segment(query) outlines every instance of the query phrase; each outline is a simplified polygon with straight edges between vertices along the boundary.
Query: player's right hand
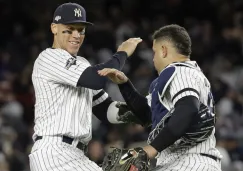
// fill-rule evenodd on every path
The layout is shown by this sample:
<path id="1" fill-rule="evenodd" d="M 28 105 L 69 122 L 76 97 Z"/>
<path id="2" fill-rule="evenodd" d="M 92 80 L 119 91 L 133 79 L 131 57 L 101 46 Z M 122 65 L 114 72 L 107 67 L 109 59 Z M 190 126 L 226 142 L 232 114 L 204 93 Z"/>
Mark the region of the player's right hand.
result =
<path id="1" fill-rule="evenodd" d="M 107 76 L 113 83 L 120 84 L 127 82 L 128 80 L 127 76 L 122 72 L 116 69 L 110 68 L 105 68 L 103 69 L 98 71 L 98 74 L 101 76 Z"/>
<path id="2" fill-rule="evenodd" d="M 142 42 L 142 39 L 140 38 L 131 38 L 125 41 L 118 47 L 117 52 L 121 51 L 125 51 L 127 53 L 128 57 L 132 55 L 136 48 L 138 44 L 138 43 Z"/>

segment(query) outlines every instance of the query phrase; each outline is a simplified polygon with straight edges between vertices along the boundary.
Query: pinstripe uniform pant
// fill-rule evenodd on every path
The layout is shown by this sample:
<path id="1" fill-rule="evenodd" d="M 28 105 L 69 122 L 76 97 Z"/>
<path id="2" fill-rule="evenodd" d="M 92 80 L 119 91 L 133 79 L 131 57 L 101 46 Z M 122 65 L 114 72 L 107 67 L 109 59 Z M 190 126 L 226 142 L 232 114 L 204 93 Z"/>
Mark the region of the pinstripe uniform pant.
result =
<path id="1" fill-rule="evenodd" d="M 188 153 L 190 154 L 185 154 L 178 157 L 172 158 L 169 157 L 163 161 L 158 160 L 157 163 L 158 166 L 154 169 L 151 170 L 153 171 L 221 171 L 221 164 L 220 160 L 215 161 L 215 160 L 205 156 L 201 156 L 200 154 L 192 154 Z"/>
<path id="2" fill-rule="evenodd" d="M 30 170 L 33 171 L 102 171 L 102 169 L 95 163 L 90 160 L 85 156 L 83 151 L 77 148 L 76 147 L 78 141 L 75 142 L 71 145 L 64 142 L 62 142 L 62 137 L 54 137 L 49 136 L 49 137 L 46 136 L 42 139 L 35 142 L 30 155 L 29 156 L 30 166 Z"/>

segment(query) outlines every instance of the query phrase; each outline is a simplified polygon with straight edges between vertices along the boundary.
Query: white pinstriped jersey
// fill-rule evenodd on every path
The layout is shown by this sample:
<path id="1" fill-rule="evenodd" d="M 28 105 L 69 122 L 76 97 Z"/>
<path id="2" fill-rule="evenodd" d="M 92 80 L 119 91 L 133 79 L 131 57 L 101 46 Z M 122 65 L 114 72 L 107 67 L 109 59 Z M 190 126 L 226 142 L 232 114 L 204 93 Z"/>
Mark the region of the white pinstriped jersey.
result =
<path id="1" fill-rule="evenodd" d="M 159 96 L 160 101 L 167 110 L 171 111 L 178 100 L 186 96 L 195 96 L 202 103 L 207 106 L 210 99 L 208 99 L 208 95 L 211 91 L 211 87 L 208 80 L 201 71 L 201 70 L 198 66 L 195 61 L 189 61 L 182 63 L 174 63 L 166 67 L 174 66 L 176 67 L 175 72 L 166 88 L 164 92 L 163 92 Z M 162 162 L 165 163 L 170 161 L 184 154 L 193 153 L 200 154 L 198 153 L 203 153 L 212 155 L 218 158 L 223 158 L 219 152 L 215 147 L 216 141 L 214 134 L 215 130 L 214 130 L 207 140 L 193 147 L 189 148 L 184 148 L 186 149 L 180 148 L 174 149 L 173 146 L 167 148 L 160 153 L 158 160 L 158 165 Z M 150 93 L 147 97 L 149 105 L 151 106 L 151 102 L 152 96 Z M 178 144 L 181 140 L 179 139 L 174 145 Z M 177 66 L 174 64 L 182 64 L 181 66 Z M 183 110 L 181 114 L 183 115 Z M 212 103 L 212 101 L 209 102 Z"/>
<path id="2" fill-rule="evenodd" d="M 32 79 L 34 87 L 36 99 L 35 108 L 35 122 L 33 140 L 37 136 L 65 135 L 69 137 L 76 138 L 83 143 L 87 143 L 91 138 L 92 128 L 91 124 L 92 112 L 92 107 L 104 101 L 109 96 L 105 93 L 101 94 L 101 90 L 93 90 L 81 87 L 76 87 L 79 78 L 82 73 L 90 64 L 84 57 L 72 57 L 66 50 L 48 48 L 40 53 L 35 62 L 32 75 Z"/>

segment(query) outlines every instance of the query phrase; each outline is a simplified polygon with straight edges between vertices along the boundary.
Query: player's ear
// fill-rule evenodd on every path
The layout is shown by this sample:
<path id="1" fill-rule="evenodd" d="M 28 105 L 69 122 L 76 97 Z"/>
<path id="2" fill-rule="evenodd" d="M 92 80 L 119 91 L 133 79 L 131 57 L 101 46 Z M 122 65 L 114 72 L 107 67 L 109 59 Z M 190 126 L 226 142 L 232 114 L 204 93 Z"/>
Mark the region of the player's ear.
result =
<path id="1" fill-rule="evenodd" d="M 167 55 L 167 52 L 168 50 L 166 46 L 164 45 L 161 46 L 162 52 L 162 56 L 164 59 Z"/>
<path id="2" fill-rule="evenodd" d="M 57 33 L 57 29 L 58 31 L 57 26 L 57 24 L 53 23 L 51 25 L 51 30 L 54 35 L 58 34 Z"/>

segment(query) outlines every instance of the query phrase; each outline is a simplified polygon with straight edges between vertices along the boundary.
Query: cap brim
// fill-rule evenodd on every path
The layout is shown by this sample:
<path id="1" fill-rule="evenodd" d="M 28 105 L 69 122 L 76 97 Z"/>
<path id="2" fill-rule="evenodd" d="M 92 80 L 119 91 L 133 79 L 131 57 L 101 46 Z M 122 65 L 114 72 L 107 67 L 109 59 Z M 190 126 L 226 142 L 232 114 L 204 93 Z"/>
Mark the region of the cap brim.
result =
<path id="1" fill-rule="evenodd" d="M 83 24 L 87 26 L 91 26 L 94 25 L 94 24 L 90 22 L 86 22 L 78 20 L 73 20 L 75 21 L 66 22 L 60 23 L 63 24 Z"/>

